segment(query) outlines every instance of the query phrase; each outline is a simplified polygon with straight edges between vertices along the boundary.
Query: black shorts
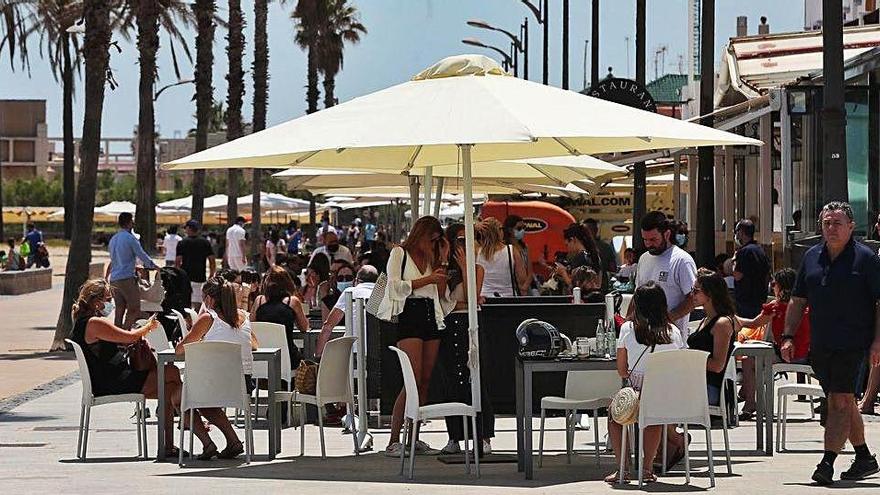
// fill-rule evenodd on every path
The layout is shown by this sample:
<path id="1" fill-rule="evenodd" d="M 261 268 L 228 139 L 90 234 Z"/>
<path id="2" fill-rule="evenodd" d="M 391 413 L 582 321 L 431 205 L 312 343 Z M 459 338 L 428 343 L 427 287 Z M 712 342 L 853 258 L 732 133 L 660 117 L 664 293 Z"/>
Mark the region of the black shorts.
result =
<path id="1" fill-rule="evenodd" d="M 435 315 L 434 300 L 426 298 L 408 298 L 405 303 L 404 310 L 398 315 L 397 332 L 397 341 L 409 338 L 418 338 L 425 341 L 439 339 L 441 335 L 436 322 Z"/>
<path id="2" fill-rule="evenodd" d="M 852 394 L 856 392 L 858 379 L 866 358 L 866 350 L 838 350 L 816 349 L 810 348 L 809 361 L 825 393 L 837 393 Z"/>

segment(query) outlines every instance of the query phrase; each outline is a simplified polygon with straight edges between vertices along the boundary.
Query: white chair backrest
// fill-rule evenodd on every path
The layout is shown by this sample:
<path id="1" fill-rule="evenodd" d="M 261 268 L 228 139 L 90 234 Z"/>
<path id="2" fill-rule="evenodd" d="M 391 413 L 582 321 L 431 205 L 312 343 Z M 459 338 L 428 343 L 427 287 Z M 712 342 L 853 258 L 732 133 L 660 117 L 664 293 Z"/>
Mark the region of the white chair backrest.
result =
<path id="1" fill-rule="evenodd" d="M 571 371 L 567 372 L 565 392 L 565 398 L 572 400 L 589 400 L 605 398 L 611 398 L 621 387 L 622 381 L 617 371 L 611 370 L 602 370 L 600 371 Z"/>
<path id="2" fill-rule="evenodd" d="M 731 380 L 735 383 L 737 378 L 736 365 L 735 357 L 731 353 L 731 356 L 728 362 L 725 370 L 724 379 L 727 380 Z"/>
<path id="3" fill-rule="evenodd" d="M 260 347 L 281 348 L 281 378 L 290 383 L 292 375 L 289 348 L 286 336 L 286 330 L 284 326 L 276 323 L 251 321 L 251 330 L 257 340 Z M 254 362 L 254 376 L 258 378 L 268 378 L 268 364 L 265 362 Z"/>
<path id="4" fill-rule="evenodd" d="M 152 348 L 158 352 L 163 350 L 172 348 L 162 325 L 160 325 L 148 333 L 145 338 Z"/>
<path id="5" fill-rule="evenodd" d="M 814 376 L 814 372 L 811 366 L 807 364 L 778 363 L 777 363 L 773 365 L 772 370 L 774 374 L 777 373 L 789 372 L 798 373 L 804 373 L 809 375 Z"/>
<path id="6" fill-rule="evenodd" d="M 703 351 L 684 349 L 652 353 L 647 356 L 644 380 L 640 396 L 639 423 L 645 427 L 653 424 L 686 423 L 705 425 L 709 417 L 706 375 L 706 365 L 709 354 Z M 667 421 L 673 418 L 677 421 Z"/>
<path id="7" fill-rule="evenodd" d="M 221 341 L 208 341 L 188 344 L 185 347 L 185 356 L 186 372 L 184 376 L 185 402 L 182 406 L 185 410 L 194 407 L 225 407 L 246 408 L 247 401 L 241 354 L 241 344 Z"/>
<path id="8" fill-rule="evenodd" d="M 69 339 L 64 340 L 71 345 L 75 352 L 78 364 L 82 384 L 83 398 L 84 402 L 90 402 L 93 397 L 90 375 L 84 352 L 80 346 L 75 342 Z"/>
<path id="9" fill-rule="evenodd" d="M 352 393 L 350 375 L 350 362 L 352 350 L 352 346 L 356 339 L 355 337 L 341 337 L 329 341 L 325 347 L 318 370 L 316 388 L 316 395 L 325 401 L 335 398 L 340 402 L 352 401 Z"/>
<path id="10" fill-rule="evenodd" d="M 418 388 L 410 360 L 404 351 L 394 346 L 389 346 L 389 348 L 396 352 L 400 362 L 406 396 L 405 417 L 414 418 L 418 418 L 419 400 Z"/>
<path id="11" fill-rule="evenodd" d="M 190 317 L 192 322 L 195 323 L 195 322 L 198 318 L 198 313 L 190 307 L 187 307 L 183 309 Z"/>
<path id="12" fill-rule="evenodd" d="M 180 329 L 182 337 L 185 337 L 189 332 L 190 327 L 186 322 L 185 316 L 178 311 L 174 309 L 169 309 L 177 319 L 177 322 Z"/>

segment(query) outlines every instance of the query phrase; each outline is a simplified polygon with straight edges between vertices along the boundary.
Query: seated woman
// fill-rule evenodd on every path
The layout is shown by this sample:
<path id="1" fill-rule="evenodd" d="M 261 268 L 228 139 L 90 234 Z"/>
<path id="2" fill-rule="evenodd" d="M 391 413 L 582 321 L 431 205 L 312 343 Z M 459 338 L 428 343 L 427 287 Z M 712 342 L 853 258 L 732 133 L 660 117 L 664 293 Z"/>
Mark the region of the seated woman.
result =
<path id="1" fill-rule="evenodd" d="M 326 321 L 330 312 L 336 304 L 344 290 L 354 285 L 355 271 L 351 263 L 341 259 L 337 259 L 332 263 L 329 279 L 319 285 L 317 293 L 320 302 L 321 314 L 321 321 Z"/>
<path id="2" fill-rule="evenodd" d="M 158 320 L 151 319 L 141 328 L 126 330 L 115 326 L 111 321 L 115 309 L 109 285 L 105 279 L 92 279 L 83 284 L 71 311 L 74 327 L 70 338 L 82 348 L 89 371 L 93 393 L 98 396 L 132 393 L 142 393 L 149 399 L 158 399 L 158 389 L 157 370 L 155 366 L 145 372 L 132 369 L 120 345 L 133 344 L 159 326 Z M 178 451 L 173 445 L 173 410 L 179 410 L 181 397 L 181 380 L 178 368 L 169 365 L 164 375 L 165 387 L 165 434 L 166 456 L 178 456 Z M 207 434 L 201 421 L 197 420 L 195 424 L 196 432 L 201 440 Z"/>
<path id="3" fill-rule="evenodd" d="M 771 302 L 763 305 L 761 314 L 752 319 L 737 317 L 738 322 L 743 328 L 738 334 L 738 339 L 748 340 L 751 336 L 757 340 L 765 340 L 765 335 L 747 335 L 747 329 L 757 329 L 771 323 L 773 341 L 777 348 L 781 347 L 787 309 L 796 278 L 796 271 L 790 268 L 786 268 L 773 273 L 771 280 L 771 286 L 775 299 Z M 740 393 L 745 400 L 740 419 L 745 420 L 751 419 L 756 411 L 755 394 L 756 381 L 754 358 L 743 358 L 742 363 L 743 378 Z M 804 363 L 808 360 L 810 338 L 809 307 L 806 307 L 794 340 L 795 349 L 793 363 Z"/>
<path id="4" fill-rule="evenodd" d="M 251 377 L 253 366 L 253 358 L 252 351 L 257 348 L 257 343 L 251 332 L 250 325 L 247 313 L 237 308 L 235 291 L 231 283 L 219 276 L 213 276 L 203 286 L 203 299 L 205 310 L 195 322 L 191 330 L 176 347 L 177 354 L 185 356 L 185 345 L 202 341 L 223 341 L 241 344 L 241 354 L 245 383 L 249 394 L 253 389 L 253 381 Z M 199 456 L 199 460 L 209 460 L 216 456 L 222 459 L 231 459 L 243 453 L 244 449 L 224 411 L 219 408 L 200 408 L 199 413 L 220 430 L 226 439 L 226 446 L 219 454 L 216 446 L 206 432 L 201 436 L 198 430 L 194 431 L 204 445 L 203 453 Z"/>
<path id="5" fill-rule="evenodd" d="M 292 369 L 296 369 L 299 365 L 301 358 L 301 353 L 294 341 L 295 328 L 306 333 L 309 329 L 309 322 L 303 310 L 303 305 L 300 299 L 295 296 L 295 284 L 286 269 L 280 266 L 274 266 L 266 274 L 262 286 L 262 294 L 256 297 L 251 313 L 254 321 L 276 323 L 284 326 L 285 330 Z"/>
<path id="6" fill-rule="evenodd" d="M 706 315 L 695 332 L 691 333 L 687 340 L 687 346 L 692 349 L 709 352 L 706 368 L 708 403 L 715 406 L 719 405 L 725 371 L 734 348 L 735 332 L 735 308 L 724 278 L 716 272 L 703 268 L 697 271 L 697 278 L 692 291 L 696 308 L 702 306 Z M 667 470 L 684 458 L 685 438 L 670 426 L 667 437 L 669 456 L 667 460 Z"/>
<path id="7" fill-rule="evenodd" d="M 587 266 L 580 266 L 573 270 L 571 276 L 573 286 L 581 288 L 581 301 L 585 303 L 600 303 L 604 302 L 604 296 L 601 290 L 601 280 L 599 275 L 591 268 Z"/>
<path id="8" fill-rule="evenodd" d="M 623 325 L 617 343 L 617 367 L 619 375 L 629 381 L 630 386 L 637 390 L 641 390 L 646 362 L 646 353 L 676 350 L 684 347 L 680 334 L 668 319 L 668 308 L 665 292 L 651 280 L 636 290 L 632 302 L 634 309 L 634 318 Z M 656 481 L 652 466 L 661 440 L 662 426 L 658 425 L 646 428 L 644 432 L 643 461 L 644 472 L 643 479 L 648 482 Z M 619 465 L 623 434 L 623 427 L 609 418 L 609 436 L 617 461 L 615 465 Z M 605 482 L 614 483 L 618 481 L 620 474 L 616 471 L 605 478 Z"/>

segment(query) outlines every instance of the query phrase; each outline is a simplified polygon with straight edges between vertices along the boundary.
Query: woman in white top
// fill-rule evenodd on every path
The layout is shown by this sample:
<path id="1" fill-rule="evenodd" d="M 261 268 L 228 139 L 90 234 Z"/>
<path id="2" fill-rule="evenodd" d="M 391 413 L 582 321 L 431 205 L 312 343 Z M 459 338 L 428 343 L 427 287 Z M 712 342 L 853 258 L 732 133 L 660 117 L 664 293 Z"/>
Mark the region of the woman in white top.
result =
<path id="1" fill-rule="evenodd" d="M 476 262 L 484 268 L 485 276 L 481 293 L 482 297 L 511 297 L 519 294 L 519 278 L 524 278 L 526 274 L 522 267 L 523 263 L 522 258 L 516 254 L 511 246 L 504 243 L 503 238 L 502 226 L 497 219 L 490 217 L 483 220 L 476 225 L 475 239 L 479 247 Z M 520 277 L 516 275 L 521 273 Z"/>
<path id="2" fill-rule="evenodd" d="M 377 316 L 384 321 L 388 321 L 394 316 L 398 316 L 397 331 L 397 346 L 407 354 L 412 365 L 422 404 L 427 398 L 428 387 L 439 349 L 440 330 L 444 328 L 444 310 L 440 294 L 446 294 L 446 270 L 449 246 L 440 223 L 435 217 L 425 216 L 416 221 L 407 239 L 401 245 L 391 250 L 387 266 L 387 282 L 385 296 L 380 304 Z M 405 392 L 402 388 L 394 405 L 391 423 L 391 433 L 386 455 L 394 457 L 399 456 L 403 447 L 399 440 L 405 405 Z M 418 441 L 416 451 L 425 452 L 431 449 L 424 442 Z"/>
<path id="3" fill-rule="evenodd" d="M 662 288 L 651 281 L 636 289 L 632 302 L 634 309 L 634 320 L 623 324 L 617 343 L 617 367 L 619 375 L 630 382 L 630 386 L 637 390 L 641 389 L 648 353 L 679 349 L 684 347 L 679 333 L 669 320 L 666 297 Z M 656 481 L 652 466 L 661 439 L 662 425 L 648 427 L 644 430 L 643 463 L 644 471 L 643 480 Z M 620 461 L 622 426 L 609 418 L 609 434 L 618 465 Z M 605 478 L 605 482 L 614 483 L 620 479 L 616 471 Z"/>
<path id="4" fill-rule="evenodd" d="M 250 322 L 246 312 L 238 309 L 233 285 L 220 276 L 216 276 L 209 279 L 203 286 L 202 290 L 205 310 L 194 323 L 192 329 L 176 347 L 177 354 L 184 355 L 186 344 L 202 341 L 223 341 L 241 344 L 241 354 L 245 383 L 249 393 L 254 389 L 251 376 L 253 369 L 253 358 L 252 351 L 257 348 L 257 342 L 251 331 Z M 209 460 L 215 456 L 222 459 L 232 459 L 243 452 L 243 446 L 223 410 L 219 408 L 200 408 L 198 412 L 222 432 L 226 440 L 226 446 L 220 453 L 209 437 L 203 439 L 204 449 L 198 459 Z"/>

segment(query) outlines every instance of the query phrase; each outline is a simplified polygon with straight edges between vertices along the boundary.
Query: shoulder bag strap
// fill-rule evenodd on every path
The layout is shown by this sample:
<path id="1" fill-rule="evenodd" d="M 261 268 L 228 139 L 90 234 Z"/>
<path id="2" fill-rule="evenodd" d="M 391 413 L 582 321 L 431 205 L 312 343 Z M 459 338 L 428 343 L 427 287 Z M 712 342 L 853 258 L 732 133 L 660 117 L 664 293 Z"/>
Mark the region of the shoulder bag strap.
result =
<path id="1" fill-rule="evenodd" d="M 405 269 L 407 262 L 408 258 L 408 254 L 406 250 L 406 249 L 401 247 L 402 250 L 404 254 L 401 264 L 401 280 L 405 280 Z"/>
<path id="2" fill-rule="evenodd" d="M 515 274 L 514 266 L 512 256 L 512 245 L 507 243 L 506 247 L 507 251 L 512 289 L 514 296 L 520 296 L 519 289 Z"/>
<path id="3" fill-rule="evenodd" d="M 646 352 L 648 351 L 649 347 L 646 346 L 644 350 L 641 353 L 632 367 L 628 370 L 628 374 L 631 374 L 638 364 Z M 656 346 L 656 344 L 650 347 L 651 351 L 652 354 Z M 629 382 L 629 378 L 627 378 L 627 382 Z"/>

